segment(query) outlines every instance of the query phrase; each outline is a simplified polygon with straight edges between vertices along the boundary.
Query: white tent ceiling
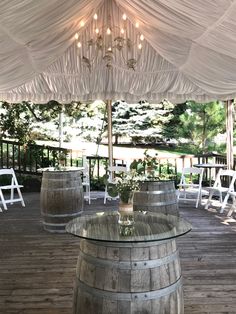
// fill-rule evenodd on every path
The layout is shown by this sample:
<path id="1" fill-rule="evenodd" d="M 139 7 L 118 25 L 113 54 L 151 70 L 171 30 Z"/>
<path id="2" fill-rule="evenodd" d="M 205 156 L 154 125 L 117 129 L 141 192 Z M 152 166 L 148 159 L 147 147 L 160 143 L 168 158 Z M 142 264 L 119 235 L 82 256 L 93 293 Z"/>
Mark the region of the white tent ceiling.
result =
<path id="1" fill-rule="evenodd" d="M 199 101 L 206 101 L 214 99 L 230 99 L 236 96 L 236 1 L 232 0 L 128 0 L 112 0 L 112 15 L 117 24 L 120 16 L 125 12 L 128 18 L 131 31 L 134 24 L 139 20 L 140 28 L 146 39 L 141 59 L 134 71 L 117 62 L 110 71 L 100 62 L 94 66 L 91 72 L 84 65 L 78 55 L 74 34 L 79 31 L 85 38 L 93 26 L 92 17 L 96 11 L 100 17 L 104 12 L 108 4 L 106 0 L 1 0 L 0 8 L 0 99 L 12 102 L 24 100 L 31 100 L 37 102 L 46 102 L 51 99 L 66 102 L 77 100 L 108 99 L 123 99 L 130 101 L 145 99 L 156 101 L 166 98 L 174 102 L 180 102 L 190 98 Z M 82 20 L 86 23 L 84 28 L 79 27 Z"/>

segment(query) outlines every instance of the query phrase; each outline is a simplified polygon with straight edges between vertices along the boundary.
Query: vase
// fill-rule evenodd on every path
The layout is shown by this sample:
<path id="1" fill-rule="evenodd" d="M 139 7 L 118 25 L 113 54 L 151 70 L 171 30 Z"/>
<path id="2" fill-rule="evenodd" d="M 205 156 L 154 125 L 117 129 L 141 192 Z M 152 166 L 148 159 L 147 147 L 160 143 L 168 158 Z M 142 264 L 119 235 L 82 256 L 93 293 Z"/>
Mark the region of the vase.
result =
<path id="1" fill-rule="evenodd" d="M 134 192 L 132 191 L 125 191 L 125 193 L 119 194 L 119 211 L 126 212 L 132 212 L 133 210 L 133 202 Z"/>
<path id="2" fill-rule="evenodd" d="M 133 203 L 124 203 L 120 201 L 119 204 L 119 212 L 130 213 L 128 212 L 133 212 Z"/>
<path id="3" fill-rule="evenodd" d="M 134 221 L 133 216 L 133 195 L 134 195 L 133 191 L 126 191 L 126 193 L 122 195 L 119 195 L 119 200 L 120 198 L 119 204 L 119 208 L 118 213 L 119 217 L 118 222 L 119 224 L 124 226 L 128 226 L 132 225 Z"/>

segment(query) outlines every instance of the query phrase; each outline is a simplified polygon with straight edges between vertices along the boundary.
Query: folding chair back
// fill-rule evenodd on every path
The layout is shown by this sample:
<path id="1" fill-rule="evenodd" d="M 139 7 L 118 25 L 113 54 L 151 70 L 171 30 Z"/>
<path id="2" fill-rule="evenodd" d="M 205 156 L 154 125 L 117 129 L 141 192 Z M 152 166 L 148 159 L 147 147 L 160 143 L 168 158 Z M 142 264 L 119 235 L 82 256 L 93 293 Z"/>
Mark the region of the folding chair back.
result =
<path id="1" fill-rule="evenodd" d="M 202 185 L 203 173 L 204 169 L 202 168 L 189 167 L 187 168 L 183 168 L 180 182 L 178 186 L 179 186 L 178 195 L 178 200 L 193 201 L 197 200 L 196 201 L 196 206 L 195 204 L 196 209 L 199 205 L 199 202 L 201 205 L 202 195 Z M 194 195 L 196 195 L 195 199 Z"/>
<path id="2" fill-rule="evenodd" d="M 216 179 L 214 183 L 213 187 L 217 188 L 218 187 L 222 187 L 222 183 L 225 182 L 226 182 L 228 186 L 227 188 L 228 188 L 233 184 L 232 180 L 234 177 L 236 172 L 233 170 L 228 170 L 220 169 L 217 174 Z"/>
<path id="3" fill-rule="evenodd" d="M 82 182 L 83 187 L 85 187 L 84 199 L 90 204 L 91 203 L 90 188 L 90 182 L 89 167 L 88 163 L 86 159 L 86 158 L 83 157 L 83 168 L 84 166 Z"/>
<path id="4" fill-rule="evenodd" d="M 2 183 L 0 186 L 0 198 L 4 209 L 7 210 L 7 204 L 11 204 L 17 202 L 21 202 L 22 206 L 24 207 L 25 205 L 20 188 L 24 186 L 20 185 L 19 185 L 14 171 L 11 167 L 10 169 L 0 169 L 0 176 L 5 176 L 7 177 L 9 182 L 5 183 L 7 184 Z M 7 191 L 10 191 L 10 198 L 7 198 L 6 200 L 6 195 L 5 195 Z M 18 195 L 16 199 L 14 196 L 15 196 L 14 193 L 16 189 Z M 2 211 L 1 209 L 0 207 L 0 211 Z"/>
<path id="5" fill-rule="evenodd" d="M 231 196 L 230 193 L 235 191 L 234 186 L 236 178 L 236 171 L 232 170 L 228 170 L 220 169 L 216 177 L 216 179 L 213 186 L 211 187 L 206 187 L 209 192 L 209 197 L 207 202 L 205 206 L 205 210 L 206 208 L 207 210 L 211 202 L 213 195 L 219 195 L 221 206 L 221 211 L 219 212 L 223 213 L 229 198 Z M 227 182 L 227 186 L 223 186 L 223 182 Z M 223 194 L 225 194 L 224 200 L 223 198 Z"/>
<path id="6" fill-rule="evenodd" d="M 108 184 L 115 184 L 116 182 L 116 174 L 120 174 L 123 173 L 128 172 L 127 167 L 125 166 L 109 166 L 108 169 L 109 174 L 106 186 L 105 187 L 104 204 L 106 204 L 106 200 L 111 198 L 108 193 Z"/>

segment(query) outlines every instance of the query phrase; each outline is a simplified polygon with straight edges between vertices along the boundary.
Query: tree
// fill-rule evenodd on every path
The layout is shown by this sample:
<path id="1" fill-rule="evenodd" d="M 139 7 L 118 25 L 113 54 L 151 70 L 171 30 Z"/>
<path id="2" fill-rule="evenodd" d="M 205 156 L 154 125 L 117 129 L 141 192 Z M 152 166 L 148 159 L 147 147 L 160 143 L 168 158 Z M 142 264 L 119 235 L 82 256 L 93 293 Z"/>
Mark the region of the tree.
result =
<path id="1" fill-rule="evenodd" d="M 172 117 L 171 111 L 173 110 L 174 105 L 166 100 L 158 104 L 151 104 L 141 100 L 138 104 L 132 104 L 128 105 L 126 102 L 122 101 L 116 102 L 113 106 L 113 133 L 117 138 L 122 136 L 126 136 L 132 139 L 132 141 L 138 141 L 153 142 L 155 143 L 163 140 L 162 130 L 164 125 L 169 122 Z"/>
<path id="2" fill-rule="evenodd" d="M 81 104 L 77 111 L 74 115 L 73 133 L 82 138 L 89 141 L 95 142 L 99 144 L 102 138 L 105 133 L 107 128 L 106 107 L 105 103 L 101 101 L 96 101 L 89 104 Z"/>
<path id="3" fill-rule="evenodd" d="M 225 123 L 226 115 L 225 110 L 224 103 L 217 101 L 212 102 L 208 103 L 197 103 L 193 101 L 186 102 L 187 108 L 185 112 L 180 116 L 180 124 L 178 130 L 178 136 L 184 138 L 189 139 L 190 143 L 194 146 L 196 150 L 205 153 L 209 150 L 209 145 L 212 143 L 215 136 L 225 131 Z"/>
<path id="4" fill-rule="evenodd" d="M 16 138 L 22 143 L 28 143 L 34 141 L 35 137 L 37 138 L 40 134 L 38 126 L 41 123 L 45 124 L 45 123 L 57 118 L 59 113 L 62 109 L 61 105 L 55 101 L 51 101 L 46 104 L 34 104 L 31 102 L 27 102 L 25 101 L 21 103 L 14 103 L 10 104 L 6 102 L 2 102 L 1 105 L 0 117 L 1 117 L 0 125 L 1 133 L 1 137 L 9 137 Z"/>
<path id="5" fill-rule="evenodd" d="M 35 104 L 31 102 L 26 102 L 11 104 L 4 102 L 1 103 L 0 115 L 1 119 L 0 123 L 1 137 L 6 137 L 17 138 L 22 143 L 28 143 L 37 139 L 52 140 L 58 140 L 59 114 L 60 112 L 64 112 L 65 121 L 63 126 L 64 136 L 69 140 L 73 134 L 85 139 L 93 141 L 99 141 L 101 134 L 104 130 L 104 119 L 105 107 L 104 103 L 100 101 L 93 103 L 85 104 L 74 102 L 70 104 L 62 105 L 53 100 L 45 104 Z"/>
<path id="6" fill-rule="evenodd" d="M 172 114 L 172 116 L 168 123 L 164 125 L 163 132 L 163 136 L 166 140 L 173 139 L 179 139 L 180 135 L 179 132 L 182 126 L 180 116 L 185 112 L 187 108 L 187 104 L 186 103 L 182 103 L 180 104 L 176 104 L 171 112 Z"/>

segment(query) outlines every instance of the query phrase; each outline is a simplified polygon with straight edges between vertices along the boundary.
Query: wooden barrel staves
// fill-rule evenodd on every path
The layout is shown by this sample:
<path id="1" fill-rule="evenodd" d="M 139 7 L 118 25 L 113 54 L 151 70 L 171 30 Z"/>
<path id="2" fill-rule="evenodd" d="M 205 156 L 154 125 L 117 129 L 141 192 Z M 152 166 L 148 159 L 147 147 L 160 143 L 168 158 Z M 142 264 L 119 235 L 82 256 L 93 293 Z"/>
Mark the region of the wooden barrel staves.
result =
<path id="1" fill-rule="evenodd" d="M 133 243 L 114 243 L 110 242 L 81 240 L 79 256 L 77 266 L 77 273 L 73 313 L 76 314 L 89 314 L 100 313 L 104 314 L 113 313 L 122 314 L 126 313 L 133 314 L 155 314 L 160 313 L 183 314 L 184 310 L 180 263 L 175 239 L 157 242 L 143 242 L 133 245 Z"/>
<path id="2" fill-rule="evenodd" d="M 83 189 L 81 179 L 81 172 L 76 170 L 77 171 L 47 171 L 43 172 L 42 185 L 41 184 L 40 203 L 41 213 L 43 221 L 44 229 L 51 232 L 64 233 L 66 224 L 72 219 L 78 217 L 83 209 L 84 200 L 83 193 Z"/>
<path id="3" fill-rule="evenodd" d="M 144 210 L 179 216 L 179 212 L 178 207 L 176 192 L 174 184 L 174 181 L 167 180 L 165 181 L 145 181 L 141 183 L 140 191 L 134 192 L 133 206 L 134 210 Z"/>

